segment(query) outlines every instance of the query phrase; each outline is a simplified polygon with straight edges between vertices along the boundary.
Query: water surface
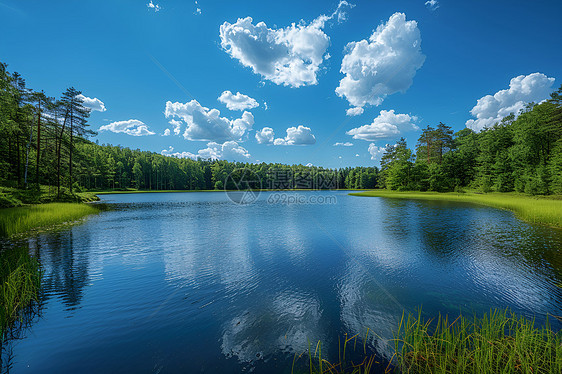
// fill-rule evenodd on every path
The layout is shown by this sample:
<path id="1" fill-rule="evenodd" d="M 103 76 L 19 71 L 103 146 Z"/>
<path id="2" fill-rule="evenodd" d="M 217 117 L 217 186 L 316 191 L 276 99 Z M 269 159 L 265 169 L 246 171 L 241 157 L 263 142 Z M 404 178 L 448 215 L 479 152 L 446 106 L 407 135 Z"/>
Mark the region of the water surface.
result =
<path id="1" fill-rule="evenodd" d="M 290 373 L 293 357 L 321 339 L 325 356 L 337 358 L 338 338 L 374 331 L 367 339 L 369 349 L 383 358 L 391 351 L 387 343 L 404 310 L 413 312 L 422 305 L 425 315 L 483 312 L 493 308 L 508 308 L 542 322 L 547 314 L 562 315 L 562 290 L 555 285 L 562 283 L 562 231 L 524 223 L 506 211 L 466 204 L 352 197 L 340 192 L 291 192 L 290 196 L 334 196 L 336 204 L 272 204 L 271 193 L 262 193 L 253 205 L 236 205 L 223 193 L 209 192 L 128 194 L 100 196 L 112 208 L 73 227 L 29 238 L 27 245 L 44 266 L 43 297 L 40 314 L 21 340 L 12 343 L 3 360 L 10 363 L 12 373 L 95 372 L 195 373 L 236 372 Z"/>

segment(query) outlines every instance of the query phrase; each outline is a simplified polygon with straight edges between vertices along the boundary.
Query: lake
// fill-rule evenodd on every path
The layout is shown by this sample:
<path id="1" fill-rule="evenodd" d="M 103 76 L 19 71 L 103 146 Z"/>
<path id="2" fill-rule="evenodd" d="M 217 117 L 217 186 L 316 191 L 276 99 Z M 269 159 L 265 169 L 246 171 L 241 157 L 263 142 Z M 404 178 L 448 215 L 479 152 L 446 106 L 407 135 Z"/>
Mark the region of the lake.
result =
<path id="1" fill-rule="evenodd" d="M 404 311 L 413 312 L 423 306 L 423 314 L 433 318 L 439 313 L 483 313 L 492 308 L 507 308 L 543 323 L 547 314 L 562 315 L 562 258 L 562 230 L 526 224 L 507 211 L 467 204 L 354 197 L 343 191 L 287 192 L 262 192 L 253 204 L 235 204 L 224 192 L 116 194 L 99 196 L 112 209 L 86 219 L 84 223 L 53 232 L 37 234 L 25 242 L 44 267 L 43 294 L 39 314 L 20 340 L 11 342 L 2 355 L 3 365 L 11 364 L 11 372 L 53 373 L 58 372 L 227 373 L 231 372 L 290 373 L 294 357 L 322 340 L 322 356 L 337 360 L 339 339 L 357 334 L 366 340 L 369 351 L 377 353 L 382 366 L 392 349 L 388 342 Z"/>

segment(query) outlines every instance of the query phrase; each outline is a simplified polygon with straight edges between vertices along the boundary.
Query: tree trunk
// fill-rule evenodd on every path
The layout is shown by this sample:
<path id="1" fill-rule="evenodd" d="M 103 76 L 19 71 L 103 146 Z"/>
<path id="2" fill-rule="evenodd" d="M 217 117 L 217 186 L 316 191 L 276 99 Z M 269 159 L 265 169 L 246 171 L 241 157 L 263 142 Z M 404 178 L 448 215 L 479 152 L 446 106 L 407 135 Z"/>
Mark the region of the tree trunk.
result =
<path id="1" fill-rule="evenodd" d="M 39 99 L 38 104 L 38 113 L 37 134 L 37 147 L 36 168 L 36 182 L 38 189 L 40 185 L 39 177 L 40 163 L 40 155 L 41 127 L 41 108 L 40 106 L 41 102 Z"/>
<path id="2" fill-rule="evenodd" d="M 72 165 L 73 145 L 73 113 L 71 109 L 70 128 L 70 134 L 69 155 L 69 186 L 70 194 L 72 194 Z"/>

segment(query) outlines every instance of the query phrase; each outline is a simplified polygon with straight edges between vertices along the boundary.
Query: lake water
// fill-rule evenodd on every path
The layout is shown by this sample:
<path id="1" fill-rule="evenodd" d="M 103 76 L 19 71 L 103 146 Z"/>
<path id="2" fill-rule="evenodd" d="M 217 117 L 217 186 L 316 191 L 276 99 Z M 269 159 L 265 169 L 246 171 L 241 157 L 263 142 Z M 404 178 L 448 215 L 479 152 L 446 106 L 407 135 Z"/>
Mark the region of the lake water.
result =
<path id="1" fill-rule="evenodd" d="M 22 339 L 11 343 L 3 356 L 4 366 L 8 361 L 13 373 L 133 372 L 138 373 L 228 373 L 233 372 L 290 373 L 293 358 L 321 339 L 323 357 L 337 359 L 339 339 L 369 331 L 367 349 L 378 353 L 380 362 L 391 351 L 388 341 L 404 310 L 414 312 L 421 306 L 429 318 L 441 313 L 481 313 L 493 308 L 508 308 L 542 322 L 547 314 L 562 315 L 562 255 L 562 230 L 526 224 L 509 212 L 467 204 L 354 197 L 342 191 L 322 192 L 261 193 L 255 204 L 235 205 L 224 192 L 123 194 L 100 196 L 113 209 L 88 218 L 85 222 L 57 232 L 38 234 L 25 242 L 44 267 L 43 300 L 39 314 Z"/>

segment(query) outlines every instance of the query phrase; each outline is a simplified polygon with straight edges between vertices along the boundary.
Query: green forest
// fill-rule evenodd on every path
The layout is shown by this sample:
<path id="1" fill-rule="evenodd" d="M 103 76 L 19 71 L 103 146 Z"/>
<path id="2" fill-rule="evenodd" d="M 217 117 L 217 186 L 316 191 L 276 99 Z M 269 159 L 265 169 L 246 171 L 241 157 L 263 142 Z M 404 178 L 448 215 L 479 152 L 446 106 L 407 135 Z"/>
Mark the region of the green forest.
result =
<path id="1" fill-rule="evenodd" d="M 404 139 L 387 146 L 381 160 L 381 166 L 329 169 L 313 166 L 230 162 L 222 160 L 182 159 L 151 152 L 110 145 L 100 145 L 88 140 L 95 132 L 90 129 L 88 123 L 89 111 L 83 106 L 79 96 L 81 92 L 73 87 L 69 88 L 58 98 L 49 97 L 42 91 L 35 91 L 26 87 L 25 80 L 17 73 L 9 73 L 6 64 L 0 63 L 0 186 L 25 190 L 39 190 L 40 186 L 47 186 L 53 195 L 59 196 L 76 192 L 118 189 L 165 190 L 196 190 L 235 189 L 231 175 L 240 177 L 241 170 L 251 171 L 252 177 L 250 187 L 268 189 L 361 189 L 386 188 L 394 190 L 443 191 L 460 191 L 464 189 L 503 192 L 515 191 L 530 194 L 562 194 L 562 87 L 551 95 L 551 99 L 539 104 L 529 103 L 525 111 L 516 118 L 513 114 L 493 126 L 478 133 L 466 128 L 454 134 L 447 124 L 440 123 L 435 127 L 427 126 L 420 135 L 415 150 L 409 149 Z"/>
<path id="2" fill-rule="evenodd" d="M 423 130 L 416 145 L 415 154 L 408 146 L 403 138 L 394 145 L 388 145 L 382 157 L 379 184 L 393 190 L 435 191 L 442 192 L 467 188 L 484 192 L 518 192 L 533 195 L 562 194 L 562 87 L 552 94 L 550 99 L 539 104 L 529 103 L 523 112 L 516 118 L 514 114 L 507 115 L 498 123 L 478 133 L 466 128 L 454 134 L 450 127 L 440 122 L 435 128 L 428 126 Z"/>

